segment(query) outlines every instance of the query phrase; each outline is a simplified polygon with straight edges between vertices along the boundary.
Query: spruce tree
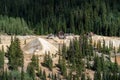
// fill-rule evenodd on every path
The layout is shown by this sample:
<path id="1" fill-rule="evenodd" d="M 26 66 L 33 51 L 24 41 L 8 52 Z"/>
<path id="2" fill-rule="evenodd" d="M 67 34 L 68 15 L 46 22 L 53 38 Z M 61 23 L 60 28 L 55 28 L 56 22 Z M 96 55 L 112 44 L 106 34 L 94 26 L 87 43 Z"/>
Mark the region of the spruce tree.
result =
<path id="1" fill-rule="evenodd" d="M 18 38 L 15 37 L 14 41 L 12 37 L 11 40 L 12 38 L 10 47 L 8 47 L 8 51 L 7 51 L 6 55 L 8 58 L 9 62 L 8 65 L 9 63 L 9 68 L 13 70 L 15 70 L 19 68 L 17 67 L 21 67 L 23 63 L 22 59 L 23 57 L 23 53 L 20 46 L 20 42 Z"/>
<path id="2" fill-rule="evenodd" d="M 4 70 L 4 54 L 5 56 L 4 50 L 0 50 L 0 72 L 2 73 Z"/>
<path id="3" fill-rule="evenodd" d="M 35 80 L 35 72 L 34 65 L 29 64 L 27 67 L 27 72 L 32 79 Z"/>
<path id="4" fill-rule="evenodd" d="M 1 37 L 0 40 L 0 45 L 2 42 L 1 41 Z"/>
<path id="5" fill-rule="evenodd" d="M 44 58 L 44 65 L 50 69 L 52 72 L 53 62 L 51 56 L 48 54 L 46 54 Z"/>
<path id="6" fill-rule="evenodd" d="M 23 63 L 22 61 L 23 65 L 22 63 L 21 75 L 21 80 L 22 80 L 26 79 L 24 77 L 24 56 L 22 59 Z"/>
<path id="7" fill-rule="evenodd" d="M 101 80 L 101 73 L 98 71 L 94 73 L 94 80 Z"/>
<path id="8" fill-rule="evenodd" d="M 85 75 L 86 74 L 82 74 L 81 79 L 82 80 L 86 80 Z"/>

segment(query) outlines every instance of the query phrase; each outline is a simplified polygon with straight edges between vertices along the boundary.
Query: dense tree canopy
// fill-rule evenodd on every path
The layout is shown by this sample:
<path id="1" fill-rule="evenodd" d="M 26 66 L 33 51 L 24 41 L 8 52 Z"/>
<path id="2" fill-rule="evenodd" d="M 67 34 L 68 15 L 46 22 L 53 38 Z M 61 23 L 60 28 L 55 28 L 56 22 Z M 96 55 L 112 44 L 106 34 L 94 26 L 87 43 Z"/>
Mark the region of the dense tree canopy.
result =
<path id="1" fill-rule="evenodd" d="M 33 33 L 28 29 L 28 26 L 26 22 L 25 23 L 24 19 L 20 18 L 14 18 L 6 16 L 4 16 L 0 15 L 0 33 L 14 34 L 21 34 L 22 35 L 29 34 Z"/>
<path id="2" fill-rule="evenodd" d="M 91 31 L 95 33 L 104 35 L 113 36 L 120 36 L 120 4 L 119 6 L 120 2 L 119 0 L 78 0 L 65 0 L 67 1 L 61 0 L 16 0 L 1 0 L 0 3 L 0 14 L 3 15 L 16 18 L 17 17 L 23 18 L 29 25 L 29 28 L 32 28 L 35 33 L 38 34 L 42 34 L 55 33 L 58 31 L 62 30 L 66 32 L 70 32 L 80 34 L 80 33 L 89 32 Z M 21 33 L 16 33 L 19 34 Z"/>

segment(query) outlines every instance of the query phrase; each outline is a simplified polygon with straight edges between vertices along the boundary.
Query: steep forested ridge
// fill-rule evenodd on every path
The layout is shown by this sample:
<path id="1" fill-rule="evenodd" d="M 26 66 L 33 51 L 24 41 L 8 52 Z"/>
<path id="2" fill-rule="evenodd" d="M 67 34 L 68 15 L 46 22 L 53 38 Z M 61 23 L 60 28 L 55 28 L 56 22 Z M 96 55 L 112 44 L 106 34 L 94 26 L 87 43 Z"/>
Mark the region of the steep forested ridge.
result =
<path id="1" fill-rule="evenodd" d="M 0 14 L 2 15 L 6 15 L 10 17 L 17 17 L 24 18 L 27 23 L 28 23 L 30 29 L 31 28 L 32 28 L 35 33 L 38 34 L 42 34 L 55 33 L 58 31 L 62 30 L 66 32 L 70 32 L 80 34 L 80 33 L 89 32 L 91 31 L 95 33 L 104 35 L 113 36 L 120 36 L 120 13 L 120 1 L 118 0 L 0 0 Z M 31 25 L 32 27 L 30 27 Z"/>

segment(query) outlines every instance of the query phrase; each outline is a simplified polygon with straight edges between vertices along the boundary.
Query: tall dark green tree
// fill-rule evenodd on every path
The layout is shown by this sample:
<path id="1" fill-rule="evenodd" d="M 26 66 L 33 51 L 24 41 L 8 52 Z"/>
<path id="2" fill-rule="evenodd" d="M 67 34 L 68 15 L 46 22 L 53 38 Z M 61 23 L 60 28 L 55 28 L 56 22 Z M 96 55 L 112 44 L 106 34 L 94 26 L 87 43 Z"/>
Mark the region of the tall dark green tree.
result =
<path id="1" fill-rule="evenodd" d="M 0 71 L 3 70 L 4 70 L 4 57 L 5 53 L 4 50 L 0 50 Z"/>
<path id="2" fill-rule="evenodd" d="M 23 59 L 23 53 L 20 46 L 20 42 L 18 38 L 14 37 L 16 39 L 12 40 L 11 39 L 11 44 L 9 48 L 8 46 L 8 50 L 6 54 L 6 55 L 8 58 L 9 62 L 8 65 L 9 63 L 9 67 L 11 70 L 15 70 L 19 68 L 17 67 L 21 67 L 23 63 L 22 59 L 23 61 L 22 57 Z"/>
<path id="3" fill-rule="evenodd" d="M 49 68 L 51 71 L 53 67 L 53 62 L 51 57 L 50 54 L 46 54 L 44 58 L 44 62 L 45 66 Z"/>
<path id="4" fill-rule="evenodd" d="M 37 57 L 34 55 L 33 54 L 31 61 L 27 67 L 27 72 L 32 79 L 35 80 L 36 74 L 36 72 L 35 72 L 37 69 L 37 63 L 38 65 L 37 61 Z"/>

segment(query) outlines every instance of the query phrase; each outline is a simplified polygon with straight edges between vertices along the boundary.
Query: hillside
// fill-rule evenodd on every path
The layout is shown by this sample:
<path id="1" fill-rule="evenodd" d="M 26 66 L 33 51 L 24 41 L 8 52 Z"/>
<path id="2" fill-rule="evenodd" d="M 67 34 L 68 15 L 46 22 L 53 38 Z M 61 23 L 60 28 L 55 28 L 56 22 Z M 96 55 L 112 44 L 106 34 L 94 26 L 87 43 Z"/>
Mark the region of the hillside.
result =
<path id="1" fill-rule="evenodd" d="M 28 66 L 31 61 L 31 59 L 33 55 L 37 55 L 39 58 L 39 66 L 43 72 L 44 71 L 45 71 L 47 76 L 49 76 L 49 74 L 55 74 L 53 75 L 61 73 L 60 70 L 61 69 L 57 67 L 56 64 L 59 64 L 59 50 L 60 46 L 62 47 L 64 43 L 67 47 L 70 47 L 71 46 L 70 41 L 71 41 L 77 38 L 78 40 L 80 36 L 81 37 L 82 36 L 74 35 L 66 36 L 66 39 L 60 39 L 57 37 L 55 37 L 51 39 L 47 39 L 48 36 L 41 36 L 29 35 L 27 36 L 15 36 L 20 39 L 21 44 L 20 45 L 24 55 L 24 71 L 26 71 Z M 91 35 L 93 36 L 88 38 L 92 38 L 92 42 L 97 44 L 100 40 L 101 41 L 101 45 L 104 45 L 103 40 L 105 40 L 105 45 L 109 47 L 109 41 L 111 44 L 111 42 L 113 43 L 113 47 L 115 47 L 117 51 L 117 49 L 119 49 L 120 42 L 120 38 L 118 37 L 110 37 L 97 35 L 93 34 L 95 35 Z M 7 52 L 7 45 L 8 47 L 11 43 L 11 36 L 5 35 L 1 35 L 0 37 L 1 41 L 0 48 L 1 50 L 3 45 L 4 49 L 4 51 Z M 43 61 L 44 63 L 44 57 L 47 55 L 45 54 L 50 54 L 51 58 L 52 58 L 53 64 L 52 73 L 50 69 L 42 65 Z M 95 71 L 88 68 L 86 68 L 85 71 L 85 75 L 89 76 L 92 80 L 94 77 Z M 117 60 L 118 65 L 120 65 L 119 57 L 119 53 L 118 53 L 116 58 Z M 6 57 L 5 60 L 5 68 L 6 70 L 8 66 L 7 64 L 8 62 Z M 112 62 L 115 62 L 115 58 L 114 55 L 110 57 Z M 99 52 L 94 53 L 97 54 L 100 58 L 99 54 L 103 52 Z M 64 79 L 64 76 L 62 75 L 58 75 L 63 79 Z M 69 67 L 67 70 L 69 74 Z M 90 63 L 92 62 L 94 61 L 90 61 Z M 106 54 L 103 55 L 106 56 Z M 107 59 L 106 57 L 105 60 Z M 94 47 L 94 44 L 93 45 Z M 81 56 L 82 58 L 82 55 Z"/>
<path id="2" fill-rule="evenodd" d="M 120 80 L 120 0 L 0 0 L 0 80 Z"/>

